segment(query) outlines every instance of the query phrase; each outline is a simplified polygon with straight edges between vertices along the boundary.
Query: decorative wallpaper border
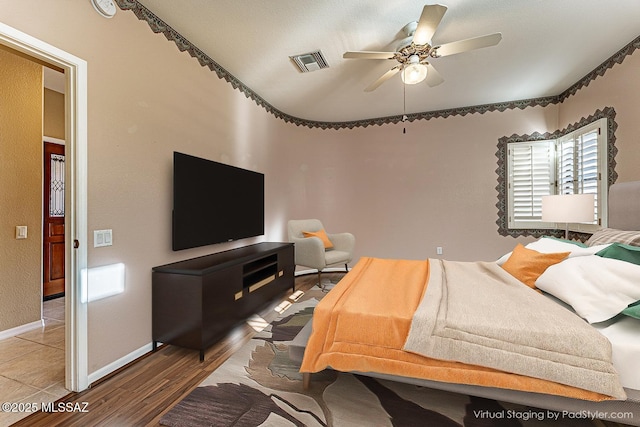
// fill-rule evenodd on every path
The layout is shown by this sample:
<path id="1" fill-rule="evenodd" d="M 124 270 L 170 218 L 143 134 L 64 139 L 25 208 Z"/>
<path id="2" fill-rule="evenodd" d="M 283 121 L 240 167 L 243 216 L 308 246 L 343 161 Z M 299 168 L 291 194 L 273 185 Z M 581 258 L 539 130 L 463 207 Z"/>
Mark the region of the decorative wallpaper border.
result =
<path id="1" fill-rule="evenodd" d="M 511 143 L 536 140 L 555 139 L 567 134 L 602 118 L 607 118 L 608 139 L 607 144 L 607 158 L 608 168 L 607 185 L 611 186 L 617 179 L 618 175 L 614 168 L 617 164 L 615 158 L 619 149 L 615 146 L 616 139 L 615 132 L 618 126 L 615 120 L 616 113 L 614 107 L 606 107 L 602 110 L 597 110 L 594 114 L 582 119 L 562 130 L 558 130 L 552 133 L 541 134 L 537 132 L 530 135 L 513 135 L 509 137 L 501 137 L 497 145 L 497 168 L 495 172 L 498 176 L 498 183 L 495 188 L 498 193 L 498 201 L 495 206 L 499 209 L 497 222 L 499 235 L 515 237 L 520 236 L 530 236 L 539 237 L 543 235 L 551 235 L 557 237 L 564 237 L 564 230 L 532 229 L 509 229 L 507 220 L 508 212 L 507 208 L 508 202 L 507 175 L 507 157 L 508 145 Z M 569 237 L 584 241 L 592 234 L 569 231 Z"/>
<path id="2" fill-rule="evenodd" d="M 186 51 L 203 66 L 216 73 L 219 78 L 226 81 L 269 113 L 288 123 L 311 128 L 332 129 L 352 129 L 358 127 L 366 127 L 376 125 L 394 124 L 402 122 L 403 115 L 398 115 L 344 122 L 331 122 L 315 121 L 298 118 L 285 113 L 274 107 L 248 87 L 179 33 L 136 0 L 115 0 L 120 9 L 132 11 L 140 20 L 146 21 L 154 33 L 162 33 L 170 41 L 175 43 L 180 51 Z M 418 113 L 408 114 L 407 119 L 411 122 L 418 120 L 426 120 L 471 114 L 517 109 L 561 103 L 594 80 L 599 76 L 603 76 L 609 68 L 621 63 L 640 46 L 640 35 L 621 49 L 595 69 L 559 95 L 546 97 L 480 105 Z"/>

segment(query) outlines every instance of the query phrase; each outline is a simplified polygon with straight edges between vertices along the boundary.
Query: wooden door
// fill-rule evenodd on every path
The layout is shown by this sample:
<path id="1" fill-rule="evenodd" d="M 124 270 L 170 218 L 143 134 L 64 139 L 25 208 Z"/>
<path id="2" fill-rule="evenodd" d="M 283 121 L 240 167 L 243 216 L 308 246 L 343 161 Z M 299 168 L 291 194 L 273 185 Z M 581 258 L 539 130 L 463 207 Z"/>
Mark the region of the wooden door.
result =
<path id="1" fill-rule="evenodd" d="M 65 160 L 64 145 L 44 142 L 44 188 L 43 241 L 44 245 L 43 252 L 43 297 L 46 299 L 64 294 L 65 284 L 65 249 L 64 196 Z"/>

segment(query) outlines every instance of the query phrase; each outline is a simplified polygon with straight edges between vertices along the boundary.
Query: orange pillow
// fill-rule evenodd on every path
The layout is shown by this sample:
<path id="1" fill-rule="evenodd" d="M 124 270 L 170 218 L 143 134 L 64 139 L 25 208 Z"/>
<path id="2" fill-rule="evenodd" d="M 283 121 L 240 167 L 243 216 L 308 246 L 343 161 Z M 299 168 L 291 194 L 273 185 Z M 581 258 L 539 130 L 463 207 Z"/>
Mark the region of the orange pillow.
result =
<path id="1" fill-rule="evenodd" d="M 535 282 L 540 275 L 550 266 L 558 263 L 567 258 L 570 252 L 554 253 L 542 253 L 525 247 L 519 243 L 514 249 L 512 254 L 502 266 L 503 269 L 522 282 L 533 289 L 537 289 L 535 286 Z"/>
<path id="2" fill-rule="evenodd" d="M 329 249 L 333 248 L 333 244 L 332 243 L 329 239 L 324 229 L 322 229 L 316 232 L 311 232 L 303 231 L 303 234 L 305 238 L 312 237 L 317 237 L 321 239 L 324 245 L 325 249 Z"/>

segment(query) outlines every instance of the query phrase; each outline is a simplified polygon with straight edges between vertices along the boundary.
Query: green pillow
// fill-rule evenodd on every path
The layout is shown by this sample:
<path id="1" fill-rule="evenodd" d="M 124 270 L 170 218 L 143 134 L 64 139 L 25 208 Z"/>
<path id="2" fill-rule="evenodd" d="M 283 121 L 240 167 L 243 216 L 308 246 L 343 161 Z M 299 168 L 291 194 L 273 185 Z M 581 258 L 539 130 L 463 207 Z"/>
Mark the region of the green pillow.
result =
<path id="1" fill-rule="evenodd" d="M 631 304 L 624 310 L 621 313 L 625 315 L 639 319 L 640 319 L 640 301 L 634 302 L 636 303 Z"/>
<path id="2" fill-rule="evenodd" d="M 606 258 L 616 259 L 632 263 L 640 266 L 640 247 L 634 246 L 618 243 L 612 243 L 611 245 L 597 252 L 596 255 Z"/>

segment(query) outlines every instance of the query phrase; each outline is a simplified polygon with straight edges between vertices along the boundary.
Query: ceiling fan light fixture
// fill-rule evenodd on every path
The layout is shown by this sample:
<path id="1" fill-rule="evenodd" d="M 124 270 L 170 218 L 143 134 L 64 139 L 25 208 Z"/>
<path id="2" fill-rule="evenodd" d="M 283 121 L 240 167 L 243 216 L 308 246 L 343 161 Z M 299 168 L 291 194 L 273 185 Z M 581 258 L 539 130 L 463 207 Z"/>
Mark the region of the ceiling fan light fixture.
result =
<path id="1" fill-rule="evenodd" d="M 409 84 L 416 84 L 422 82 L 426 78 L 427 74 L 427 68 L 424 64 L 416 63 L 411 63 L 403 68 L 401 75 L 402 83 Z"/>

